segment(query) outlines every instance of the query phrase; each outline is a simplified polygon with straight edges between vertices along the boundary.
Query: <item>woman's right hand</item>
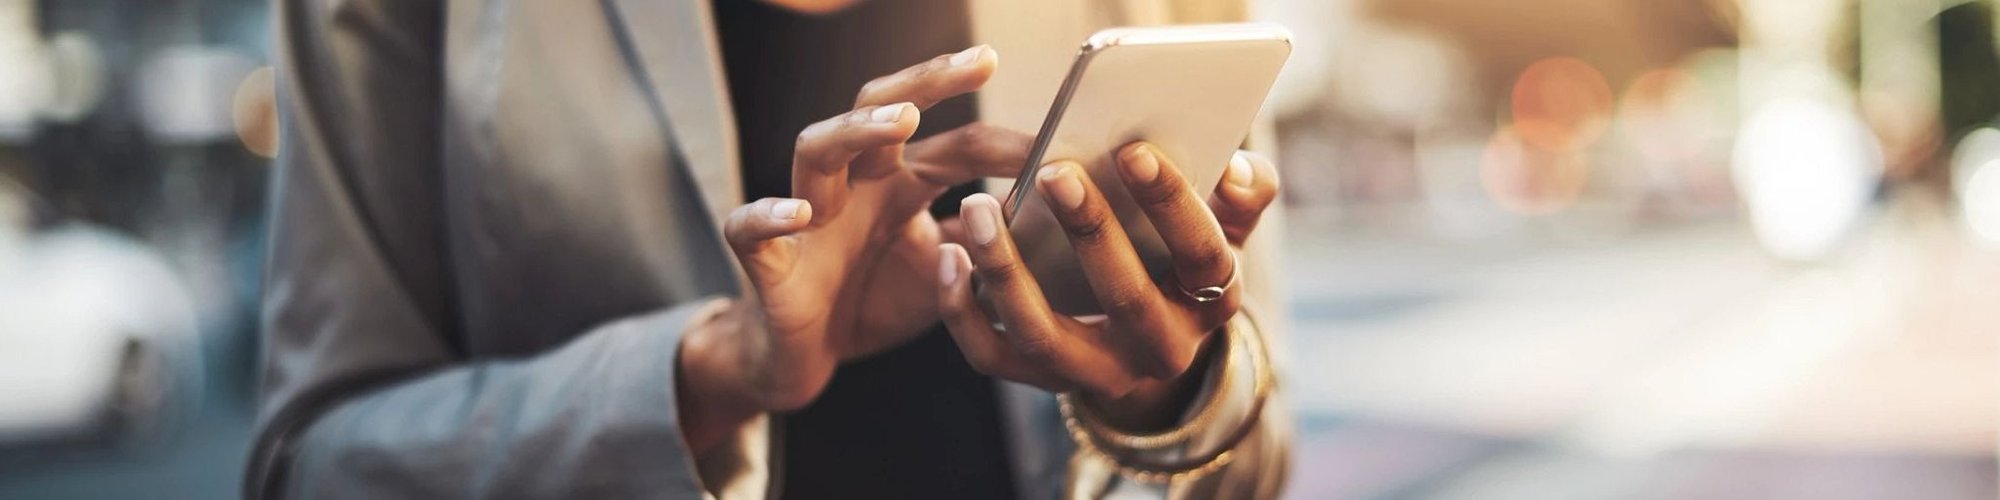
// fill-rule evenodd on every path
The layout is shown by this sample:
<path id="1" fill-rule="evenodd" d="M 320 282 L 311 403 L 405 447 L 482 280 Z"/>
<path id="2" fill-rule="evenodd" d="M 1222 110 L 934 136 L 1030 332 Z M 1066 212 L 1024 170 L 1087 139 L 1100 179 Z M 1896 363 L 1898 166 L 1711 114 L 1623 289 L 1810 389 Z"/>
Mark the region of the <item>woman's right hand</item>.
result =
<path id="1" fill-rule="evenodd" d="M 794 153 L 792 198 L 765 198 L 738 208 L 726 220 L 724 234 L 748 278 L 747 295 L 734 300 L 684 337 L 680 358 L 681 408 L 684 431 L 695 450 L 705 449 L 758 413 L 798 409 L 818 397 L 839 363 L 905 343 L 938 322 L 935 282 L 942 230 L 927 208 L 951 186 L 989 175 L 1011 176 L 1023 162 L 1032 137 L 975 124 L 907 145 L 923 111 L 939 101 L 977 90 L 992 76 L 998 56 L 983 46 L 936 58 L 864 85 L 851 111 L 808 126 L 799 136 Z"/>

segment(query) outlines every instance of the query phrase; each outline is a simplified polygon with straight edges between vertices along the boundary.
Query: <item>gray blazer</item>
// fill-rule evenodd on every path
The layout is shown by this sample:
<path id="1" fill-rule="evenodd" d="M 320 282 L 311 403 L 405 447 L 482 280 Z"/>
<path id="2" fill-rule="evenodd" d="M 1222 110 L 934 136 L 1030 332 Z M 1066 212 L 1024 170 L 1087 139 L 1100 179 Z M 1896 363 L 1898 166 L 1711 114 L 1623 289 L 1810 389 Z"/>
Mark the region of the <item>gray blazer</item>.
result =
<path id="1" fill-rule="evenodd" d="M 281 137 L 263 319 L 264 351 L 259 427 L 246 481 L 246 497 L 315 496 L 350 498 L 701 498 L 706 494 L 677 422 L 674 359 L 682 330 L 710 298 L 736 293 L 735 266 L 718 235 L 717 217 L 740 203 L 734 137 L 706 0 L 279 0 L 277 10 Z M 1068 446 L 1045 395 L 1017 389 L 1002 403 L 1016 437 L 1017 490 L 1039 498 L 1062 479 Z M 1233 470 L 1266 470 L 1242 492 L 1274 493 L 1284 447 L 1266 444 L 1262 453 L 1240 453 Z"/>

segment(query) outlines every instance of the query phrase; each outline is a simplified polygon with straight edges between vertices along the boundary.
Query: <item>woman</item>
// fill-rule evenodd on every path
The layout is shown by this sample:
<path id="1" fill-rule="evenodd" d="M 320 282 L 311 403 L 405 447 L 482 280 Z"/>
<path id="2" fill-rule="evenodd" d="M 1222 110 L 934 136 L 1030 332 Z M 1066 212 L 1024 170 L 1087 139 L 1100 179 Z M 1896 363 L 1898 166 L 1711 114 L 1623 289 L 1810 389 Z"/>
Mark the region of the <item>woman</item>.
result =
<path id="1" fill-rule="evenodd" d="M 1254 333 L 1229 335 L 1239 293 L 1212 304 L 1181 300 L 1106 245 L 1080 245 L 1110 285 L 1146 292 L 1103 324 L 1084 324 L 1051 314 L 1031 296 L 1032 278 L 1018 273 L 991 196 L 968 197 L 960 217 L 935 218 L 925 208 L 949 187 L 985 176 L 1012 176 L 1022 158 L 1021 137 L 972 124 L 910 143 L 928 108 L 982 86 L 998 66 L 998 54 L 982 46 L 946 54 L 865 85 L 850 109 L 799 131 L 787 165 L 740 165 L 708 3 L 697 0 L 518 1 L 292 0 L 279 5 L 283 133 L 266 306 L 265 395 L 248 496 L 419 497 L 736 497 L 765 495 L 781 479 L 838 471 L 840 463 L 802 464 L 777 472 L 771 450 L 783 448 L 769 416 L 813 405 L 844 364 L 908 344 L 942 320 L 970 364 L 1001 378 L 1075 393 L 1092 436 L 1163 432 L 1186 437 L 1153 450 L 1104 446 L 1071 471 L 1079 486 L 1109 487 L 1112 468 L 1180 467 L 1176 494 L 1267 494 L 1283 462 L 1252 404 L 1251 390 L 1217 382 L 1254 380 Z M 1176 247 L 1210 254 L 1176 267 L 1185 283 L 1225 283 L 1235 263 L 1213 257 L 1248 233 L 1276 190 L 1274 169 L 1248 157 L 1205 207 L 1172 169 L 1137 147 L 1125 152 L 1135 188 L 1187 194 L 1159 197 L 1162 229 Z M 1088 180 L 1060 166 L 1047 170 L 1046 195 L 1079 202 L 1059 213 L 1077 238 L 1114 233 Z M 742 204 L 743 180 L 768 167 L 790 170 L 790 194 Z M 974 273 L 1002 292 L 999 317 L 984 318 L 968 303 Z M 903 456 L 895 466 L 917 481 L 933 457 Z M 1010 484 L 945 480 L 937 483 L 1000 491 Z M 1031 454 L 1024 440 L 1009 436 L 1003 454 Z M 1171 463 L 1220 450 L 1240 458 Z M 787 491 L 794 495 L 854 495 L 867 491 Z M 742 150 L 784 149 L 757 140 Z"/>

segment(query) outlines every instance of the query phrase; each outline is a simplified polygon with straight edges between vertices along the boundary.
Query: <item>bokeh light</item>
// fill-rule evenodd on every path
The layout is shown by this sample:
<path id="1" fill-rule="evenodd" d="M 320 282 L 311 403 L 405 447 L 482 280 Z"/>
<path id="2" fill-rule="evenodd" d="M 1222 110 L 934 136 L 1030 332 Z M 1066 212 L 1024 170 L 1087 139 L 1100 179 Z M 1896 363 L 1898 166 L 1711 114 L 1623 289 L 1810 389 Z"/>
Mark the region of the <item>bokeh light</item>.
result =
<path id="1" fill-rule="evenodd" d="M 0 140 L 17 141 L 24 139 L 32 133 L 36 116 L 47 100 L 50 92 L 50 80 L 46 55 L 34 25 L 36 14 L 33 4 L 28 2 L 0 2 Z"/>
<path id="2" fill-rule="evenodd" d="M 1589 168 L 1584 154 L 1579 151 L 1552 151 L 1532 146 L 1513 129 L 1504 127 L 1494 133 L 1481 155 L 1480 168 L 1481 184 L 1498 205 L 1512 212 L 1529 215 L 1554 213 L 1573 204 L 1582 192 L 1589 174 Z"/>
<path id="3" fill-rule="evenodd" d="M 1510 101 L 1514 128 L 1521 139 L 1531 146 L 1550 151 L 1574 151 L 1589 145 L 1601 137 L 1608 125 L 1613 100 L 1612 92 L 1603 75 L 1590 64 L 1576 58 L 1558 57 L 1536 61 L 1520 73 L 1513 88 Z"/>
<path id="4" fill-rule="evenodd" d="M 2000 130 L 1990 126 L 1976 129 L 1960 139 L 1952 157 L 1952 173 L 1961 211 L 1961 223 L 1981 247 L 2000 249 Z"/>
<path id="5" fill-rule="evenodd" d="M 1618 105 L 1619 131 L 1623 138 L 1644 156 L 1653 161 L 1676 164 L 1706 155 L 1709 141 L 1703 126 L 1708 120 L 1705 107 L 1698 105 L 1712 98 L 1692 75 L 1674 68 L 1659 68 L 1640 74 L 1627 85 Z"/>
<path id="6" fill-rule="evenodd" d="M 41 114 L 46 118 L 59 123 L 72 123 L 82 119 L 96 109 L 102 100 L 107 82 L 106 71 L 101 50 L 95 40 L 83 32 L 71 31 L 57 34 L 48 41 L 47 52 L 53 87 Z"/>
<path id="7" fill-rule="evenodd" d="M 1994 159 L 1981 164 L 1975 168 L 1963 190 L 1966 196 L 1961 200 L 1963 221 L 1971 232 L 1976 236 L 1981 246 L 1989 248 L 2000 248 L 2000 159 Z"/>
<path id="8" fill-rule="evenodd" d="M 1818 101 L 1800 98 L 1778 98 L 1759 106 L 1746 121 L 1737 144 L 1733 168 L 1737 185 L 1748 208 L 1753 229 L 1762 245 L 1776 257 L 1804 261 L 1819 259 L 1831 253 L 1865 208 L 1881 176 L 1881 155 L 1871 132 L 1851 111 Z"/>
<path id="9" fill-rule="evenodd" d="M 232 107 L 236 90 L 243 78 L 260 65 L 246 54 L 226 49 L 204 46 L 177 46 L 163 49 L 139 68 L 140 79 L 149 85 L 134 87 L 141 121 L 149 135 L 163 143 L 174 144 L 202 143 L 229 137 L 234 131 Z"/>

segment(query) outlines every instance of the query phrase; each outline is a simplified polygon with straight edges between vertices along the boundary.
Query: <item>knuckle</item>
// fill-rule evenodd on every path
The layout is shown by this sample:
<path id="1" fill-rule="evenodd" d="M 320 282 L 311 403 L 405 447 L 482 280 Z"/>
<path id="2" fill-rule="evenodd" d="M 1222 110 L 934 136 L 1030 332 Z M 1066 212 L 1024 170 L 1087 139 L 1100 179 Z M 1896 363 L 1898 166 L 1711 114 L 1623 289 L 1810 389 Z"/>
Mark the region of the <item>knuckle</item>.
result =
<path id="1" fill-rule="evenodd" d="M 1163 167 L 1163 172 L 1154 180 L 1133 186 L 1132 192 L 1135 200 L 1145 205 L 1158 206 L 1172 206 L 1183 202 L 1189 195 L 1188 191 L 1178 179 L 1165 172 Z"/>
<path id="2" fill-rule="evenodd" d="M 987 156 L 991 148 L 987 146 L 992 132 L 987 124 L 976 122 L 962 127 L 957 134 L 955 148 L 969 156 L 977 158 L 983 158 Z"/>
<path id="3" fill-rule="evenodd" d="M 889 76 L 877 77 L 863 84 L 857 93 L 856 98 L 856 102 L 864 102 L 869 101 L 871 97 L 880 94 L 884 92 L 893 85 L 894 74 Z"/>
<path id="4" fill-rule="evenodd" d="M 1227 251 L 1217 246 L 1205 245 L 1201 248 L 1190 252 L 1188 256 L 1184 257 L 1184 266 L 1189 270 L 1197 274 L 1221 274 L 1235 271 L 1230 269 L 1234 264 L 1233 259 Z M 1190 284 L 1198 286 L 1218 286 L 1218 284 Z"/>
<path id="5" fill-rule="evenodd" d="M 724 224 L 724 237 L 727 242 L 734 247 L 739 247 L 744 244 L 747 237 L 748 226 L 758 205 L 754 203 L 741 206 L 731 212 Z"/>
<path id="6" fill-rule="evenodd" d="M 1052 336 L 1039 332 L 1021 332 L 1015 336 L 1014 349 L 1021 358 L 1033 363 L 1045 366 L 1054 365 L 1060 358 L 1059 346 Z"/>
<path id="7" fill-rule="evenodd" d="M 927 77 L 951 66 L 948 60 L 952 54 L 945 54 L 934 57 L 923 62 L 912 68 L 912 77 L 919 78 Z"/>
<path id="8" fill-rule="evenodd" d="M 1189 363 L 1182 363 L 1184 357 L 1180 341 L 1162 321 L 1144 321 L 1139 324 L 1128 326 L 1126 331 L 1130 333 L 1120 345 L 1120 361 L 1127 370 L 1138 376 L 1157 379 L 1173 378 L 1185 372 Z"/>
<path id="9" fill-rule="evenodd" d="M 1009 287 L 1021 284 L 1022 269 L 1019 262 L 1013 259 L 1001 258 L 975 266 L 977 274 L 988 281 L 998 286 Z"/>
<path id="10" fill-rule="evenodd" d="M 844 119 L 840 116 L 831 119 L 811 124 L 801 131 L 795 140 L 795 154 L 801 156 L 810 156 L 816 154 L 818 150 L 823 149 L 829 138 L 836 135 L 838 131 L 842 128 Z"/>
<path id="11" fill-rule="evenodd" d="M 991 139 L 994 132 L 994 126 L 986 122 L 973 122 L 960 127 L 960 140 L 969 144 L 976 144 L 983 143 Z"/>
<path id="12" fill-rule="evenodd" d="M 1106 243 L 1110 232 L 1107 226 L 1107 218 L 1100 213 L 1095 213 L 1085 210 L 1067 217 L 1071 221 L 1063 225 L 1071 238 L 1082 246 L 1096 246 Z"/>
<path id="13" fill-rule="evenodd" d="M 1134 319 L 1147 318 L 1153 309 L 1152 301 L 1146 299 L 1130 287 L 1120 286 L 1108 291 L 1101 306 L 1106 314 L 1116 318 Z"/>

